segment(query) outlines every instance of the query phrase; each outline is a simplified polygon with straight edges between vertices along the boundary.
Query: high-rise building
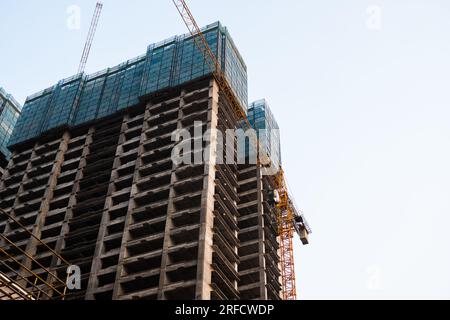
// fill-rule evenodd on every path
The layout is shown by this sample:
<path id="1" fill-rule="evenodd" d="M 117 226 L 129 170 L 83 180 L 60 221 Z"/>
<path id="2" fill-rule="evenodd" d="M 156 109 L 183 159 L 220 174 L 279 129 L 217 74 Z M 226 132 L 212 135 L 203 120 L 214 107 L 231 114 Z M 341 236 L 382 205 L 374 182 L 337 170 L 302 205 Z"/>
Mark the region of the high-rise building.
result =
<path id="1" fill-rule="evenodd" d="M 248 119 L 250 124 L 256 131 L 260 143 L 264 148 L 264 150 L 269 157 L 274 163 L 275 166 L 281 166 L 281 152 L 280 129 L 276 120 L 265 98 L 254 102 L 249 105 L 247 112 Z"/>
<path id="2" fill-rule="evenodd" d="M 12 95 L 6 93 L 4 89 L 0 87 L 0 178 L 6 165 L 8 161 L 10 156 L 10 152 L 7 147 L 14 127 L 19 116 L 21 111 L 21 105 L 16 101 Z"/>
<path id="3" fill-rule="evenodd" d="M 58 256 L 81 269 L 81 290 L 68 291 L 69 299 L 279 299 L 281 291 L 276 212 L 269 195 L 274 186 L 273 177 L 261 175 L 261 167 L 255 164 L 238 164 L 235 155 L 226 154 L 224 163 L 217 161 L 217 132 L 235 128 L 238 120 L 222 95 L 201 52 L 196 48 L 191 36 L 183 35 L 149 46 L 147 54 L 89 76 L 77 75 L 28 98 L 10 142 L 12 156 L 0 184 L 0 207 L 6 210 L 8 216 L 0 216 L 1 247 L 10 248 L 7 239 L 28 253 L 11 250 L 11 254 L 20 264 L 8 259 L 0 259 L 0 271 L 14 279 L 27 270 L 34 271 L 25 278 L 43 285 L 44 281 L 62 291 L 61 285 L 47 271 L 51 271 L 65 279 L 66 265 Z M 219 22 L 202 28 L 210 45 L 217 55 L 231 87 L 243 106 L 247 106 L 247 82 L 246 67 L 227 30 Z M 173 140 L 173 133 L 182 129 L 191 134 L 200 129 L 204 133 L 201 151 L 194 149 L 187 152 L 190 159 L 197 159 L 199 152 L 204 152 L 207 161 L 177 164 L 173 160 L 173 150 L 182 143 Z M 18 219 L 35 237 L 7 217 Z M 237 150 L 234 142 L 224 141 L 226 149 Z M 198 143 L 198 137 L 194 136 L 187 142 Z"/>

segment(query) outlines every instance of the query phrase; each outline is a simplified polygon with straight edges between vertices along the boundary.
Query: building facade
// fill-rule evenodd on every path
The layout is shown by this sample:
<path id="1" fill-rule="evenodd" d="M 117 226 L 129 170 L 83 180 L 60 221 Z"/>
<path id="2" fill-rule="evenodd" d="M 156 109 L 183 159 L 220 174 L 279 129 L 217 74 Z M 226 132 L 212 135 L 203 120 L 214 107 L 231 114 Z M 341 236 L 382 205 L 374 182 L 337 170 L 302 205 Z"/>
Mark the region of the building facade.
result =
<path id="1" fill-rule="evenodd" d="M 274 163 L 275 166 L 280 167 L 281 165 L 281 151 L 280 128 L 265 98 L 251 103 L 248 108 L 247 113 L 250 125 L 255 129 L 260 143 L 263 147 L 265 152 Z"/>
<path id="2" fill-rule="evenodd" d="M 238 121 L 227 102 L 222 96 L 218 86 L 189 36 L 181 36 L 150 46 L 146 55 L 90 76 L 77 75 L 28 98 L 10 144 L 12 156 L 0 181 L 0 208 L 5 209 L 8 215 L 20 221 L 27 231 L 6 216 L 0 216 L 1 247 L 10 250 L 9 240 L 27 253 L 11 251 L 15 259 L 0 258 L 0 271 L 13 278 L 28 268 L 41 279 L 37 283 L 45 282 L 59 288 L 48 269 L 63 280 L 67 270 L 66 265 L 58 256 L 78 267 L 81 273 L 81 289 L 68 292 L 68 299 L 110 300 L 149 299 L 198 299 L 203 300 L 280 299 L 281 291 L 276 218 L 276 209 L 270 202 L 269 195 L 274 186 L 273 177 L 262 175 L 260 165 L 238 164 L 236 154 L 227 157 L 224 164 L 217 161 L 217 132 L 235 128 Z M 221 61 L 230 83 L 243 106 L 247 103 L 247 85 L 246 68 L 226 29 L 218 23 L 203 29 Z M 202 125 L 204 161 L 178 164 L 173 162 L 173 149 L 181 144 L 173 139 L 174 131 L 182 129 L 193 134 L 200 121 Z M 236 150 L 235 142 L 226 141 L 225 148 Z M 198 150 L 188 152 L 191 159 L 196 158 Z"/>
<path id="3" fill-rule="evenodd" d="M 4 89 L 0 87 L 0 177 L 3 172 L 3 170 L 7 163 L 11 154 L 7 147 L 15 125 L 20 115 L 21 109 L 21 105 L 14 99 L 12 95 L 6 93 Z"/>

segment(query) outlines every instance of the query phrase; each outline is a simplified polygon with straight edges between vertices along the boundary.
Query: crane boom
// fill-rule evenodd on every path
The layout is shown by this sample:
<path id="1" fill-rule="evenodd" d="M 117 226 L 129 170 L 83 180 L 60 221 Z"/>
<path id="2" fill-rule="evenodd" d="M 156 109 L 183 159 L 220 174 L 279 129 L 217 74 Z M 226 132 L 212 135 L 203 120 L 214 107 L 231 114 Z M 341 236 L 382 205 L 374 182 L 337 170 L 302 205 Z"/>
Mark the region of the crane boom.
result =
<path id="1" fill-rule="evenodd" d="M 212 51 L 204 35 L 198 25 L 189 8 L 184 0 L 172 0 L 191 35 L 199 51 L 203 54 L 211 69 L 213 71 L 213 75 L 219 87 L 229 103 L 237 117 L 244 120 L 249 128 L 251 127 L 245 112 L 236 96 L 232 90 L 221 69 L 220 63 L 215 55 Z"/>
<path id="2" fill-rule="evenodd" d="M 281 168 L 275 178 L 277 187 L 282 195 L 280 203 L 277 205 L 279 213 L 277 217 L 278 229 L 280 240 L 280 253 L 281 257 L 280 261 L 282 274 L 282 289 L 283 299 L 288 300 L 296 300 L 297 296 L 296 292 L 295 273 L 293 249 L 293 236 L 296 229 L 295 214 L 296 210 L 290 198 L 283 170 Z M 230 105 L 235 115 L 238 120 L 244 120 L 248 128 L 252 127 L 246 114 L 228 82 L 222 70 L 217 58 L 210 48 L 204 35 L 198 25 L 188 6 L 184 0 L 172 0 L 191 35 L 197 47 L 207 61 L 213 73 L 215 79 L 226 100 Z M 260 157 L 258 157 L 258 166 L 260 163 Z M 264 159 L 268 157 L 263 155 Z M 259 140 L 256 144 L 259 145 Z"/>
<path id="3" fill-rule="evenodd" d="M 91 23 L 89 31 L 83 52 L 78 71 L 78 73 L 80 73 L 84 72 L 90 52 L 90 51 L 96 31 L 100 16 L 103 7 L 103 3 L 99 2 L 97 2 L 93 17 Z"/>

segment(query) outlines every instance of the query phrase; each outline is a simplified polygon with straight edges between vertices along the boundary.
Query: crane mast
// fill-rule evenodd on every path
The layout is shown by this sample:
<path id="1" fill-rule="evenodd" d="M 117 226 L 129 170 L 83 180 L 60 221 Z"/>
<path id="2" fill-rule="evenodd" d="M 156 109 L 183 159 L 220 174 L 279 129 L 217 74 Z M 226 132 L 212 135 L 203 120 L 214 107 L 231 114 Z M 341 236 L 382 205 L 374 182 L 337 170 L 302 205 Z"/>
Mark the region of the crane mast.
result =
<path id="1" fill-rule="evenodd" d="M 307 243 L 304 237 L 310 232 L 309 228 L 302 225 L 303 221 L 297 223 L 296 219 L 301 220 L 300 216 L 296 215 L 296 210 L 290 198 L 283 170 L 281 168 L 275 178 L 276 185 L 280 195 L 280 201 L 277 205 L 278 211 L 277 221 L 280 240 L 280 259 L 282 279 L 282 291 L 283 299 L 288 300 L 297 300 L 295 270 L 293 250 L 293 236 L 295 232 L 299 233 L 298 225 L 301 225 L 303 234 L 301 235 L 303 243 Z M 213 72 L 213 75 L 221 91 L 232 108 L 235 115 L 239 120 L 244 120 L 248 128 L 252 128 L 246 114 L 231 88 L 222 70 L 218 60 L 210 48 L 204 35 L 198 25 L 185 0 L 172 0 L 179 13 L 190 33 L 198 49 L 204 56 Z"/>
<path id="2" fill-rule="evenodd" d="M 87 38 L 80 63 L 78 71 L 78 73 L 80 73 L 84 72 L 89 56 L 91 47 L 93 42 L 96 31 L 101 13 L 103 7 L 103 3 L 99 2 L 97 2 L 94 13 L 89 30 Z"/>
<path id="3" fill-rule="evenodd" d="M 280 200 L 277 206 L 278 210 L 279 210 L 277 218 L 278 227 L 278 231 L 280 239 L 280 259 L 282 279 L 283 297 L 284 300 L 297 300 L 295 270 L 293 246 L 294 224 L 294 211 L 291 205 L 288 191 L 284 175 L 284 172 L 281 168 L 280 171 L 276 178 L 276 184 Z"/>

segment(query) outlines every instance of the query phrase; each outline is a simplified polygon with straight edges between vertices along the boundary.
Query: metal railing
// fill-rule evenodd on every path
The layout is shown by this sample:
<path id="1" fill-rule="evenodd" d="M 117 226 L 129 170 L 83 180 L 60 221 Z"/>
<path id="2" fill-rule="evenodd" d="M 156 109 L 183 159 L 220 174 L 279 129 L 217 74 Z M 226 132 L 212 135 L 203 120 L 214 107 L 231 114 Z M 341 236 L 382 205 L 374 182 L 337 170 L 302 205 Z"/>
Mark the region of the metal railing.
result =
<path id="1" fill-rule="evenodd" d="M 4 240 L 4 245 L 0 247 L 0 266 L 3 270 L 0 274 L 0 292 L 3 296 L 0 299 L 29 300 L 48 300 L 52 299 L 59 300 L 64 300 L 67 293 L 67 284 L 68 276 L 67 272 L 65 281 L 58 277 L 57 271 L 46 267 L 4 234 L 0 232 L 0 239 Z M 67 261 L 53 249 L 32 233 L 18 220 L 2 209 L 0 209 L 0 215 L 6 216 L 10 223 L 15 224 L 26 233 L 40 245 L 44 247 L 50 251 L 53 257 L 59 259 L 61 263 L 53 269 L 65 268 L 67 271 L 71 264 Z M 42 271 L 39 275 L 34 269 L 33 271 L 33 265 L 38 266 Z M 23 259 L 18 258 L 23 255 Z M 28 265 L 24 262 L 28 260 Z"/>

